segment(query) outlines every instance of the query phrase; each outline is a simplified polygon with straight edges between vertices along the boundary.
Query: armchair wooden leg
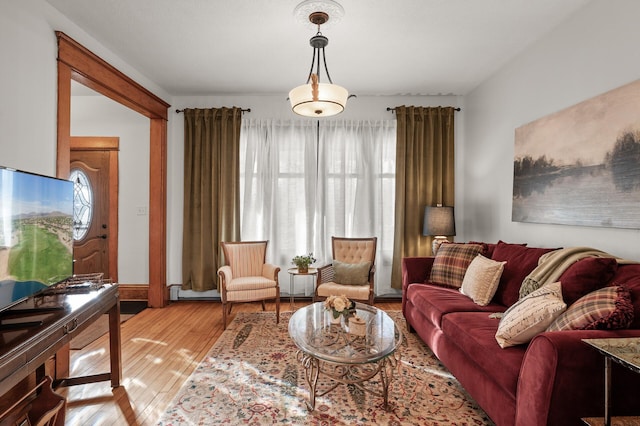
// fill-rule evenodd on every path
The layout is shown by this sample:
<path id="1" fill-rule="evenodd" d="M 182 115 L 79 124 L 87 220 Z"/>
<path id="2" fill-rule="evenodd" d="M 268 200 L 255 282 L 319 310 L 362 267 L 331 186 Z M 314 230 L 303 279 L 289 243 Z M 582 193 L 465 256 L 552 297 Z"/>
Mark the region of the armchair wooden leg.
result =
<path id="1" fill-rule="evenodd" d="M 261 301 L 262 309 L 264 312 L 266 309 L 266 305 L 264 300 Z"/>
<path id="2" fill-rule="evenodd" d="M 223 322 L 223 330 L 226 330 L 227 320 L 227 308 L 226 303 L 223 302 L 222 304 Z M 230 309 L 230 306 L 229 307 Z"/>
<path id="3" fill-rule="evenodd" d="M 276 299 L 276 323 L 279 324 L 280 306 L 280 301 L 279 297 L 277 298 Z"/>

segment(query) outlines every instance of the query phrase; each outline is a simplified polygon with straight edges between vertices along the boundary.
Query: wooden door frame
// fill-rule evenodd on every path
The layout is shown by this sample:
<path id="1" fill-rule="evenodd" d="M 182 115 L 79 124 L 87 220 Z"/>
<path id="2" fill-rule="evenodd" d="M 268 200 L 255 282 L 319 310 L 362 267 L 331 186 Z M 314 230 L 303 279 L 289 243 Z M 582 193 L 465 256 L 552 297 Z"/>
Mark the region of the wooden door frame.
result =
<path id="1" fill-rule="evenodd" d="M 149 280 L 148 303 L 149 307 L 165 307 L 169 298 L 169 292 L 166 282 L 166 259 L 167 139 L 168 104 L 62 32 L 55 31 L 58 43 L 57 153 L 56 165 L 58 177 L 68 178 L 70 166 L 71 90 L 71 80 L 76 81 L 117 102 L 149 118 L 150 122 L 150 168 L 149 223 Z"/>
<path id="2" fill-rule="evenodd" d="M 118 282 L 118 207 L 119 203 L 118 192 L 119 183 L 118 178 L 118 166 L 119 137 L 102 137 L 98 136 L 74 137 L 70 137 L 70 150 L 95 151 L 107 151 L 109 155 L 109 176 L 108 189 L 109 195 L 108 218 L 107 224 L 109 232 L 109 250 L 108 254 L 109 262 L 109 278 L 115 282 Z"/>

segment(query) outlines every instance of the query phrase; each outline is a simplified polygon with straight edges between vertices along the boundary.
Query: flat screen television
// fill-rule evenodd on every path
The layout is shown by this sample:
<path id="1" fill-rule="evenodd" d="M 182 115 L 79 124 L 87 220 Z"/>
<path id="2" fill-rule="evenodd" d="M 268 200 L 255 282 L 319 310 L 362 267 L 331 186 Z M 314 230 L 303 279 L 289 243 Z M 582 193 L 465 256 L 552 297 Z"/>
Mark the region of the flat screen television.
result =
<path id="1" fill-rule="evenodd" d="M 72 276 L 73 272 L 73 208 L 74 186 L 71 181 L 20 171 L 0 166 L 0 312 Z"/>

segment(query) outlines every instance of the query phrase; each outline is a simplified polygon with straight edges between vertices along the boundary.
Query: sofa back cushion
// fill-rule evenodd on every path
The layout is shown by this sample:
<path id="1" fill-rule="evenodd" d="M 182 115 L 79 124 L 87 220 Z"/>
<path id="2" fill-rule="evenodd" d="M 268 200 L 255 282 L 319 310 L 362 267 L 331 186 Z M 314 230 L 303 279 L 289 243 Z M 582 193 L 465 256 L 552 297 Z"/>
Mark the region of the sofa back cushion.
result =
<path id="1" fill-rule="evenodd" d="M 445 243 L 439 247 L 434 260 L 430 275 L 430 282 L 436 284 L 459 288 L 461 287 L 464 276 L 469 265 L 476 256 L 484 252 L 484 248 L 483 244 Z"/>
<path id="2" fill-rule="evenodd" d="M 494 250 L 496 245 L 495 243 L 489 243 L 477 241 L 470 241 L 467 243 L 472 244 L 479 244 L 483 246 L 483 251 L 482 255 L 486 257 L 487 258 L 491 259 Z"/>
<path id="3" fill-rule="evenodd" d="M 623 285 L 631 294 L 631 299 L 634 309 L 634 318 L 630 326 L 633 329 L 640 329 L 640 264 L 619 264 L 616 273 L 610 282 L 610 285 Z"/>
<path id="4" fill-rule="evenodd" d="M 604 287 L 609 283 L 615 274 L 618 268 L 618 264 L 615 258 L 611 258 L 589 257 L 576 262 L 567 269 L 561 276 L 559 280 L 561 283 L 563 298 L 566 304 L 570 306 L 582 297 L 594 291 Z"/>
<path id="5" fill-rule="evenodd" d="M 527 247 L 520 244 L 510 244 L 499 241 L 493 252 L 492 259 L 496 261 L 506 261 L 499 285 L 493 300 L 507 307 L 513 305 L 519 298 L 519 294 L 520 288 L 524 279 L 538 264 L 538 259 L 544 254 L 554 250 L 553 248 L 541 248 Z"/>

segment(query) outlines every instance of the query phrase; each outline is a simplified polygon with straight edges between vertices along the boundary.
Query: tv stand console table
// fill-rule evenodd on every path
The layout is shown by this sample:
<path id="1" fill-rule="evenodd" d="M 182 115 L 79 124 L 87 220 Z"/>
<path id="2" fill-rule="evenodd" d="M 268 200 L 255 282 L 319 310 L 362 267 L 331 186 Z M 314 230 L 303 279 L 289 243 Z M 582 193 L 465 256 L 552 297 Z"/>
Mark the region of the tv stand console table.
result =
<path id="1" fill-rule="evenodd" d="M 117 284 L 106 284 L 98 290 L 77 292 L 72 290 L 65 292 L 39 295 L 32 297 L 3 313 L 2 324 L 8 326 L 0 329 L 0 395 L 4 395 L 25 378 L 35 372 L 39 381 L 44 375 L 44 363 L 66 345 L 77 335 L 105 313 L 109 314 L 109 330 L 110 372 L 91 376 L 75 377 L 56 377 L 55 383 L 58 387 L 110 380 L 112 388 L 120 386 L 122 366 L 121 362 L 120 313 L 119 293 Z M 21 311 L 29 314 L 21 316 Z M 19 323 L 27 323 L 23 328 Z"/>

